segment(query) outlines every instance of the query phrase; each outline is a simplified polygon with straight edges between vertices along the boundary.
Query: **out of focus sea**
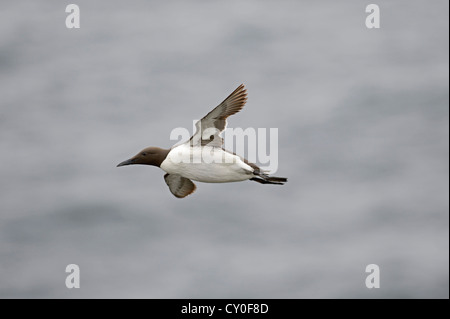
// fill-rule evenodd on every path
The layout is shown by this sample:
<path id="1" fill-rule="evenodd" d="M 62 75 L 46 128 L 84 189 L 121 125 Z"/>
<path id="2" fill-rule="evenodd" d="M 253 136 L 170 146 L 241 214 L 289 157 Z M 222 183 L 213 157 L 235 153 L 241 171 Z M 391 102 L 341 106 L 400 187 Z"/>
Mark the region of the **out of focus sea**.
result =
<path id="1" fill-rule="evenodd" d="M 0 1 L 0 298 L 112 298 L 449 298 L 449 1 L 377 1 L 381 11 L 381 29 L 366 29 L 366 3 L 359 1 L 130 1 L 76 1 L 81 11 L 81 29 L 66 29 L 65 1 Z M 192 120 L 201 118 L 241 83 L 245 83 L 250 97 L 243 111 L 229 119 L 229 127 L 278 128 L 278 175 L 290 178 L 284 187 L 253 183 L 211 184 L 197 183 L 197 192 L 181 201 L 170 193 L 158 168 L 141 166 L 118 168 L 114 166 L 147 146 L 171 147 L 170 132 L 174 127 L 192 128 Z M 81 289 L 65 288 L 65 266 L 73 263 L 80 266 Z M 376 263 L 380 268 L 380 289 L 365 288 L 365 266 Z"/>

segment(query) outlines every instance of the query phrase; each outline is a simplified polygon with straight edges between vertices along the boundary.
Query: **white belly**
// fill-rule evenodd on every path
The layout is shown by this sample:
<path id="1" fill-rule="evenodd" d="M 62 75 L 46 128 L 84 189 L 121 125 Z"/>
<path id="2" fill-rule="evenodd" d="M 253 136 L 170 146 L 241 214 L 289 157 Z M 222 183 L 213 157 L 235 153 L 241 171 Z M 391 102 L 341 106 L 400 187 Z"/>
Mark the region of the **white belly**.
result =
<path id="1" fill-rule="evenodd" d="M 177 174 L 195 181 L 214 183 L 231 182 L 241 181 L 249 179 L 253 177 L 253 168 L 246 164 L 240 157 L 224 151 L 217 147 L 213 148 L 208 146 L 191 148 L 189 144 L 182 144 L 171 150 L 164 161 L 160 165 L 161 169 L 170 174 Z"/>

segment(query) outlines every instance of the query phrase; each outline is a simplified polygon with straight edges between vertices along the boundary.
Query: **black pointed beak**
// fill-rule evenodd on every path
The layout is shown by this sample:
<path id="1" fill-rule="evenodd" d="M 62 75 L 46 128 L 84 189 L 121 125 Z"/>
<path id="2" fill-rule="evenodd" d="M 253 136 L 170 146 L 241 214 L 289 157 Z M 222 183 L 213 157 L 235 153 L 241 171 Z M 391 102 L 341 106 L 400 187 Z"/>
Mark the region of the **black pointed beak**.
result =
<path id="1" fill-rule="evenodd" d="M 117 165 L 117 167 L 121 167 L 122 166 L 135 164 L 135 160 L 133 159 L 129 159 L 127 160 L 122 162 Z"/>

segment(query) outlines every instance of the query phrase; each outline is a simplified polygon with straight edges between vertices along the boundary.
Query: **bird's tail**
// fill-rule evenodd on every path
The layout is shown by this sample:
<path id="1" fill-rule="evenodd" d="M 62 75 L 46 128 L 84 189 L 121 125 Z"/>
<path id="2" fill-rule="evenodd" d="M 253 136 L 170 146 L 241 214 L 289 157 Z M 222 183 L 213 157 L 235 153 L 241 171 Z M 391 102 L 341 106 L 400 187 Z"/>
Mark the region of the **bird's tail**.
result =
<path id="1" fill-rule="evenodd" d="M 256 177 L 251 178 L 250 180 L 255 181 L 262 184 L 267 184 L 284 185 L 285 182 L 287 182 L 287 178 L 281 177 L 279 177 L 269 176 L 265 174 L 261 174 Z"/>

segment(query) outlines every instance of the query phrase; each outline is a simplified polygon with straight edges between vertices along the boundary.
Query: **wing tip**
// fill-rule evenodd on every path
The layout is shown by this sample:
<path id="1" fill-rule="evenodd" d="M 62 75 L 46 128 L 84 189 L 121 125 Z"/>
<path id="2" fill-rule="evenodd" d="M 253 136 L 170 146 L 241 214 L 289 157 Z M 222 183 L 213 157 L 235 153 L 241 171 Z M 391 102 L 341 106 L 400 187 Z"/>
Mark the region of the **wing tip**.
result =
<path id="1" fill-rule="evenodd" d="M 180 195 L 181 194 L 173 194 L 175 197 L 181 199 L 186 197 L 194 193 L 197 188 L 195 184 L 196 183 L 192 183 L 194 187 L 192 189 L 190 192 L 184 193 Z"/>
<path id="2" fill-rule="evenodd" d="M 230 100 L 234 102 L 243 102 L 244 105 L 248 98 L 247 92 L 247 89 L 246 89 L 244 84 L 242 83 L 223 101 Z"/>

